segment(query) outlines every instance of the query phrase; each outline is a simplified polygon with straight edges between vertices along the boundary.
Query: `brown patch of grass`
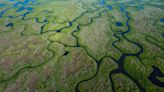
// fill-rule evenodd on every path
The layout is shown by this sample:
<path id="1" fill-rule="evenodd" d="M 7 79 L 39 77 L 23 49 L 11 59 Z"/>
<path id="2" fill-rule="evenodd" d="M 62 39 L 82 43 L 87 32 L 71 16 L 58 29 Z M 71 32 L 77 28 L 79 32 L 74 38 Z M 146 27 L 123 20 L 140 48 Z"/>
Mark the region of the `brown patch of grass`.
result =
<path id="1" fill-rule="evenodd" d="M 16 84 L 14 84 L 8 87 L 7 88 L 5 91 L 6 92 L 20 92 L 19 88 L 20 90 L 20 87 L 19 82 L 16 82 Z"/>
<path id="2" fill-rule="evenodd" d="M 45 67 L 44 72 L 45 78 L 48 79 L 52 76 L 52 71 L 53 73 L 52 67 L 49 65 Z"/>
<path id="3" fill-rule="evenodd" d="M 87 59 L 88 58 L 84 57 L 84 52 L 82 52 L 78 50 L 73 50 L 72 55 L 73 55 L 72 58 L 73 62 L 69 65 L 65 66 L 64 68 L 65 78 L 67 76 L 74 75 L 79 71 L 82 69 L 86 69 L 90 67 L 91 65 L 90 64 L 86 64 Z"/>
<path id="4" fill-rule="evenodd" d="M 29 78 L 28 83 L 28 87 L 29 91 L 27 92 L 35 92 L 38 80 L 39 80 L 39 77 L 37 73 L 32 73 Z"/>

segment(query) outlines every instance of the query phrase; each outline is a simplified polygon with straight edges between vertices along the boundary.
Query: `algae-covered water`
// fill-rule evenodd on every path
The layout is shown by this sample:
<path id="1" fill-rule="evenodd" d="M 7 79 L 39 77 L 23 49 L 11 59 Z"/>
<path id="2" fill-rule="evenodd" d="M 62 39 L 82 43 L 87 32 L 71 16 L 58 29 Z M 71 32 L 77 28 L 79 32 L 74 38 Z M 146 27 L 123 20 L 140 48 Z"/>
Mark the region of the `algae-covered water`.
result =
<path id="1" fill-rule="evenodd" d="M 164 0 L 0 0 L 0 92 L 164 92 L 164 17 Z"/>

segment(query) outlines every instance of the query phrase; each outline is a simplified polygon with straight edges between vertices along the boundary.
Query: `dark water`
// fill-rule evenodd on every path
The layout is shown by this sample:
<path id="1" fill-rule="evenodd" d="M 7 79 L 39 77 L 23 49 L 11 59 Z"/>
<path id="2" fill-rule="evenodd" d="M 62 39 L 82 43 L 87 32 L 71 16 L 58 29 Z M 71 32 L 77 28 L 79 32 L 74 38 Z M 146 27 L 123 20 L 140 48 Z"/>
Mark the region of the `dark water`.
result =
<path id="1" fill-rule="evenodd" d="M 153 71 L 150 75 L 149 77 L 148 75 L 148 79 L 154 84 L 155 84 L 160 87 L 164 87 L 164 82 L 161 82 L 157 77 L 161 78 L 162 77 L 163 78 L 164 77 L 164 73 L 162 73 L 160 69 L 158 67 L 154 66 L 153 67 Z"/>
<path id="2" fill-rule="evenodd" d="M 103 5 L 105 4 L 105 1 L 104 0 L 100 0 L 100 3 L 98 4 Z"/>
<path id="3" fill-rule="evenodd" d="M 6 27 L 12 27 L 13 26 L 13 22 L 12 24 L 11 22 L 7 24 Z"/>
<path id="4" fill-rule="evenodd" d="M 16 11 L 16 12 L 20 12 L 26 9 L 26 8 L 22 6 L 23 7 L 21 7 L 17 10 Z"/>
<path id="5" fill-rule="evenodd" d="M 162 37 L 164 37 L 164 33 L 162 33 Z"/>
<path id="6" fill-rule="evenodd" d="M 114 8 L 110 5 L 107 5 L 107 7 L 110 11 L 111 10 Z"/>
<path id="7" fill-rule="evenodd" d="M 116 22 L 116 26 L 121 27 L 119 26 L 123 26 L 124 25 L 120 22 Z"/>
<path id="8" fill-rule="evenodd" d="M 162 18 L 161 17 L 160 22 L 164 22 L 164 18 Z"/>
<path id="9" fill-rule="evenodd" d="M 0 7 L 2 7 L 6 5 L 7 4 L 0 4 Z"/>

